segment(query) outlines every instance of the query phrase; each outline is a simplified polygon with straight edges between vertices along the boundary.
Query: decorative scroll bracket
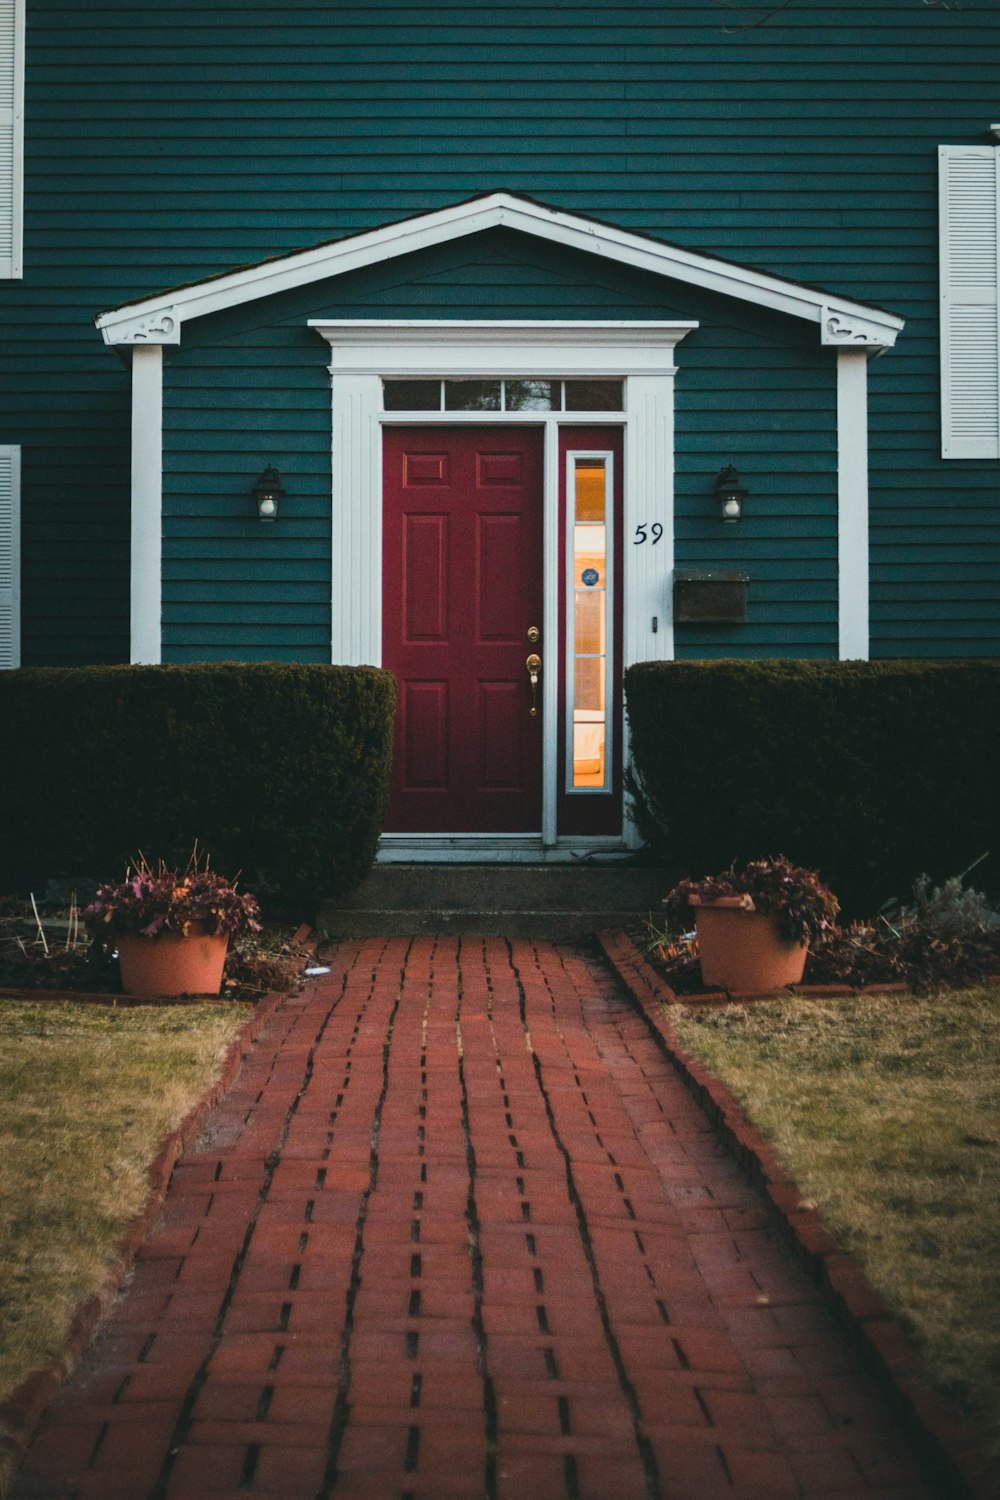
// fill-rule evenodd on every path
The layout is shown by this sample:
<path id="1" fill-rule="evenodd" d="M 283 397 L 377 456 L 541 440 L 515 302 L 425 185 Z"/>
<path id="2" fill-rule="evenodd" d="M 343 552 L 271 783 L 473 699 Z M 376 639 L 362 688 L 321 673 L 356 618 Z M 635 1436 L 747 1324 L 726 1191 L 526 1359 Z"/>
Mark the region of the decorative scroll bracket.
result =
<path id="1" fill-rule="evenodd" d="M 172 307 L 142 318 L 124 321 L 117 326 L 109 326 L 104 331 L 105 341 L 116 346 L 129 346 L 155 344 L 164 345 L 179 345 L 181 341 L 181 321 Z"/>
<path id="2" fill-rule="evenodd" d="M 894 337 L 888 336 L 885 327 L 856 316 L 844 313 L 831 306 L 824 306 L 822 310 L 821 341 L 824 346 L 849 347 L 867 347 L 880 350 L 891 346 Z"/>

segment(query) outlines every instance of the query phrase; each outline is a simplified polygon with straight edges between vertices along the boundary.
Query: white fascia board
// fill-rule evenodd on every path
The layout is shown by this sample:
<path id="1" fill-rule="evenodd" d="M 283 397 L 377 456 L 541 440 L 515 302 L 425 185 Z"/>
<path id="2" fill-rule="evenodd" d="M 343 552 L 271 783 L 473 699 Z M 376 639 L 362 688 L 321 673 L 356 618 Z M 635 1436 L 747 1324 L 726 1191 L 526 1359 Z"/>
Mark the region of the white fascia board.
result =
<path id="1" fill-rule="evenodd" d="M 127 305 L 99 316 L 96 322 L 108 344 L 178 343 L 182 321 L 222 310 L 475 233 L 503 227 L 807 320 L 820 326 L 822 343 L 866 345 L 875 350 L 892 346 L 904 322 L 894 315 L 769 275 L 528 202 L 503 192 L 461 204 Z"/>

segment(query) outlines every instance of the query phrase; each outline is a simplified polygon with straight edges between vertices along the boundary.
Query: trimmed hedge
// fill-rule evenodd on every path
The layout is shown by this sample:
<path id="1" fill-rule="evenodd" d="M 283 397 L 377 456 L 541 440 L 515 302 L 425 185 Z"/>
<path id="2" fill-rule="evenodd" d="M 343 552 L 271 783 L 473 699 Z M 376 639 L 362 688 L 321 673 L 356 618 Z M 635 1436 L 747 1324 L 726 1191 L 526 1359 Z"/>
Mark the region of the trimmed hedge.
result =
<path id="1" fill-rule="evenodd" d="M 0 891 L 39 889 L 47 876 L 118 878 L 139 849 L 151 859 L 186 861 L 196 838 L 221 873 L 240 876 L 241 886 L 298 913 L 359 883 L 374 859 L 389 787 L 395 683 L 389 672 L 367 667 L 224 663 L 183 666 L 42 668 L 0 673 Z"/>
<path id="2" fill-rule="evenodd" d="M 820 872 L 850 915 L 870 915 L 892 896 L 908 897 L 914 877 L 926 871 L 936 883 L 965 869 L 984 852 L 990 854 L 972 878 L 977 887 L 1000 890 L 1000 661 L 924 662 L 717 661 L 637 664 L 626 673 L 637 820 L 644 837 L 658 855 L 696 877 L 722 870 L 731 863 L 778 853 Z"/>

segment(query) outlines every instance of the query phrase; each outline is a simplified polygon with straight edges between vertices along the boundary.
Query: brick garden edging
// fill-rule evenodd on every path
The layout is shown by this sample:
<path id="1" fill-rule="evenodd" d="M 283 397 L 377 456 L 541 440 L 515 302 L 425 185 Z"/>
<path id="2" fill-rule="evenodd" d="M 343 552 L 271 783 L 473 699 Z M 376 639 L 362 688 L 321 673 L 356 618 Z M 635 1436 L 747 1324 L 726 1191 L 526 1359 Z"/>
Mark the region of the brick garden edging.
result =
<path id="1" fill-rule="evenodd" d="M 903 1328 L 869 1284 L 858 1261 L 840 1246 L 788 1173 L 775 1149 L 751 1123 L 730 1090 L 687 1050 L 662 1009 L 670 1003 L 702 1004 L 702 1000 L 678 997 L 622 931 L 597 933 L 599 945 L 635 1004 L 659 1037 L 669 1058 L 713 1124 L 721 1140 L 767 1197 L 772 1210 L 810 1275 L 827 1293 L 840 1323 L 862 1353 L 898 1413 L 951 1495 L 993 1500 L 1000 1492 L 1000 1462 L 985 1454 L 979 1432 L 946 1398 L 927 1384 L 917 1351 Z M 812 988 L 815 996 L 857 993 L 819 985 Z"/>
<path id="2" fill-rule="evenodd" d="M 79 1304 L 70 1323 L 63 1351 L 47 1366 L 30 1374 L 0 1405 L 0 1500 L 7 1496 L 18 1467 L 48 1404 L 75 1368 L 99 1324 L 115 1300 L 129 1274 L 137 1252 L 161 1211 L 175 1162 L 187 1146 L 198 1137 L 206 1117 L 227 1093 L 253 1043 L 286 997 L 288 991 L 271 991 L 258 1002 L 251 1016 L 227 1048 L 218 1077 L 192 1107 L 178 1126 L 165 1137 L 147 1170 L 151 1189 L 142 1208 L 130 1223 L 116 1247 L 100 1290 Z M 93 1000 L 92 996 L 82 995 L 73 999 Z"/>

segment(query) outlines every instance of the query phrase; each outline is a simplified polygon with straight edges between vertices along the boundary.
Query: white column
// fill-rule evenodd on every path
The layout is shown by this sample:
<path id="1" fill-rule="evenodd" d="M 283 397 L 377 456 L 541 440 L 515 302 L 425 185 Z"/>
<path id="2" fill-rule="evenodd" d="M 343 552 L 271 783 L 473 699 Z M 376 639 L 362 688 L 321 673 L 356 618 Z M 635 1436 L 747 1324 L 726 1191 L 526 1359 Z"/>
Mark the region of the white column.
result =
<path id="1" fill-rule="evenodd" d="M 331 661 L 347 665 L 381 664 L 382 558 L 382 462 L 379 420 L 381 387 L 379 375 L 332 372 L 332 606 Z"/>
<path id="2" fill-rule="evenodd" d="M 162 555 L 162 346 L 141 344 L 132 350 L 131 517 L 131 632 L 130 661 L 135 664 L 158 664 L 161 659 Z"/>
<path id="3" fill-rule="evenodd" d="M 839 659 L 869 659 L 869 516 L 868 471 L 867 353 L 864 349 L 843 348 L 837 354 L 838 501 L 838 559 Z"/>

